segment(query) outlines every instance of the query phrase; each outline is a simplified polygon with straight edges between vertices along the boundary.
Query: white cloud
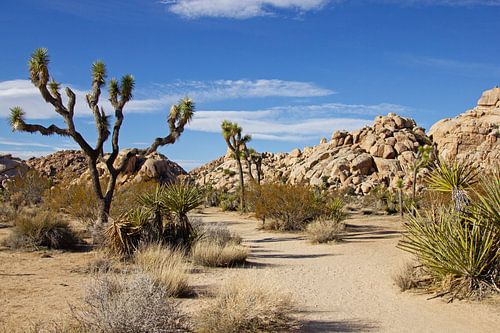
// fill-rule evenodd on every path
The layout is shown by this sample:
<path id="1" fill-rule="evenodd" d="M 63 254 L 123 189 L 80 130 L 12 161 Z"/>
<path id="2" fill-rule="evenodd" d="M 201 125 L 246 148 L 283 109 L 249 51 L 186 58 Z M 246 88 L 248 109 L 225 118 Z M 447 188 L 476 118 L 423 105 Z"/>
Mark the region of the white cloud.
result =
<path id="1" fill-rule="evenodd" d="M 54 153 L 54 150 L 40 151 L 28 151 L 22 150 L 24 151 L 6 150 L 0 150 L 0 155 L 11 155 L 18 158 L 26 160 L 32 157 L 36 157 L 45 156 Z"/>
<path id="2" fill-rule="evenodd" d="M 303 12 L 322 8 L 326 4 L 332 0 L 165 0 L 161 2 L 166 4 L 169 11 L 176 14 L 187 18 L 210 17 L 219 17 L 241 19 L 245 19 L 253 17 L 274 15 L 277 9 L 293 10 Z"/>
<path id="3" fill-rule="evenodd" d="M 218 133 L 220 129 L 220 125 L 223 120 L 229 120 L 237 123 L 243 128 L 245 133 L 251 134 L 255 139 L 275 141 L 300 142 L 316 139 L 324 136 L 329 137 L 334 130 L 352 130 L 360 128 L 371 123 L 374 115 L 384 114 L 391 112 L 402 114 L 409 113 L 411 109 L 403 106 L 391 104 L 363 105 L 354 105 L 335 103 L 325 103 L 327 104 L 282 107 L 253 111 L 198 111 L 189 127 L 191 130 Z M 347 117 L 338 115 L 351 115 Z"/>
<path id="4" fill-rule="evenodd" d="M 331 95 L 334 91 L 320 87 L 310 82 L 288 81 L 273 79 L 261 79 L 259 80 L 221 80 L 204 82 L 196 81 L 183 81 L 172 84 L 156 85 L 146 91 L 138 91 L 136 95 L 145 97 L 136 99 L 127 104 L 125 111 L 131 113 L 152 112 L 168 108 L 184 96 L 189 96 L 197 102 L 215 101 L 222 100 L 248 98 L 283 97 L 315 97 Z M 38 90 L 27 80 L 0 81 L 0 117 L 8 117 L 10 108 L 14 106 L 21 106 L 26 113 L 28 119 L 46 119 L 58 117 L 51 106 L 43 101 Z M 77 100 L 75 112 L 75 116 L 90 116 L 91 112 L 85 101 L 85 91 L 72 88 L 77 96 Z M 113 111 L 105 93 L 101 98 L 101 104 L 108 113 Z M 151 98 L 152 89 L 156 96 Z"/>

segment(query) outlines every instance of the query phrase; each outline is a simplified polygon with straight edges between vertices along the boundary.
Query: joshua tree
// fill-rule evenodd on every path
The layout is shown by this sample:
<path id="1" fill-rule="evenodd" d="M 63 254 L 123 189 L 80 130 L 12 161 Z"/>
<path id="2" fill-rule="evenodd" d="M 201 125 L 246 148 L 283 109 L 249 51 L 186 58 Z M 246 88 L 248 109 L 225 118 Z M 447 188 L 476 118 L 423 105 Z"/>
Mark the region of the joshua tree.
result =
<path id="1" fill-rule="evenodd" d="M 92 83 L 91 90 L 86 96 L 86 101 L 93 114 L 97 131 L 97 141 L 94 147 L 75 129 L 74 117 L 76 94 L 67 86 L 65 92 L 69 101 L 64 105 L 60 91 L 60 84 L 50 77 L 49 70 L 49 57 L 47 49 L 39 48 L 34 51 L 29 62 L 29 66 L 31 82 L 37 87 L 41 94 L 43 99 L 53 107 L 55 112 L 63 118 L 66 128 L 62 128 L 54 124 L 47 127 L 37 124 L 30 124 L 25 121 L 24 112 L 20 107 L 11 107 L 10 123 L 13 131 L 17 131 L 33 133 L 37 132 L 43 135 L 58 135 L 72 138 L 86 155 L 94 191 L 97 197 L 99 213 L 96 225 L 98 230 L 107 223 L 118 175 L 125 169 L 130 158 L 135 155 L 143 156 L 153 153 L 161 146 L 175 143 L 183 132 L 185 126 L 192 118 L 194 111 L 194 103 L 188 98 L 183 99 L 177 105 L 173 105 L 167 119 L 169 134 L 165 137 L 157 137 L 147 149 L 131 149 L 120 162 L 116 164 L 119 151 L 119 139 L 120 129 L 124 118 L 123 111 L 126 104 L 131 100 L 134 87 L 134 78 L 130 75 L 124 75 L 121 80 L 111 79 L 108 84 L 109 100 L 114 110 L 114 122 L 111 133 L 110 128 L 110 117 L 99 104 L 101 89 L 105 84 L 107 73 L 105 65 L 102 61 L 97 61 L 92 64 Z M 105 188 L 100 184 L 97 166 L 98 161 L 103 161 L 109 174 L 109 179 Z M 108 155 L 104 155 L 104 143 L 111 137 L 112 152 Z"/>
<path id="2" fill-rule="evenodd" d="M 248 166 L 250 178 L 255 182 L 255 178 L 253 177 L 252 170 L 252 163 L 255 165 L 257 174 L 257 182 L 259 185 L 261 181 L 262 171 L 262 155 L 256 152 L 256 150 L 252 148 L 247 148 L 246 143 L 244 146 L 244 155 Z"/>
<path id="3" fill-rule="evenodd" d="M 247 143 L 251 140 L 251 136 L 249 135 L 242 136 L 242 129 L 237 123 L 233 123 L 229 121 L 225 120 L 221 123 L 222 133 L 228 147 L 231 151 L 236 161 L 238 167 L 240 188 L 240 210 L 244 212 L 245 204 L 245 196 L 244 181 L 243 170 L 241 160 L 242 155 Z"/>

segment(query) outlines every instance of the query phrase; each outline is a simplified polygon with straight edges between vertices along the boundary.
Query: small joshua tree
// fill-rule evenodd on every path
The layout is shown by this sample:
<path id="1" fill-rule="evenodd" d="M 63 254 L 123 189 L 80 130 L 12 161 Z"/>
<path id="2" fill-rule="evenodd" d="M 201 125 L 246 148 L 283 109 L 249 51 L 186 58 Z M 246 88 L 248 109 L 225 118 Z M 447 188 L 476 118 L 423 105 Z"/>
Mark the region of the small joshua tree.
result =
<path id="1" fill-rule="evenodd" d="M 412 200 L 414 205 L 416 202 L 416 196 L 417 178 L 419 170 L 424 167 L 428 165 L 431 161 L 433 157 L 433 148 L 430 146 L 419 146 L 418 150 L 414 156 L 415 157 L 412 169 L 413 174 L 412 187 Z"/>
<path id="2" fill-rule="evenodd" d="M 10 124 L 14 131 L 37 133 L 44 135 L 58 135 L 71 138 L 79 145 L 86 156 L 95 194 L 98 200 L 98 218 L 96 222 L 97 230 L 107 223 L 118 175 L 125 169 L 130 158 L 135 155 L 144 156 L 153 153 L 161 146 L 175 143 L 194 114 L 194 103 L 188 98 L 183 99 L 177 105 L 173 105 L 167 119 L 169 134 L 165 137 L 157 137 L 147 149 L 131 149 L 120 162 L 116 164 L 119 151 L 119 139 L 120 131 L 124 117 L 123 110 L 126 104 L 131 100 L 134 87 L 134 78 L 130 75 L 124 75 L 121 80 L 111 79 L 108 85 L 109 99 L 114 110 L 114 122 L 111 133 L 110 126 L 110 117 L 99 104 L 101 89 L 105 84 L 107 73 L 105 64 L 99 60 L 92 64 L 92 83 L 91 90 L 86 96 L 86 101 L 93 114 L 98 135 L 96 145 L 92 146 L 75 127 L 74 118 L 76 95 L 68 86 L 65 91 L 69 101 L 64 105 L 60 91 L 60 84 L 50 77 L 49 70 L 49 57 L 47 49 L 39 48 L 34 51 L 29 62 L 29 66 L 31 82 L 39 89 L 43 99 L 53 107 L 55 112 L 63 118 L 66 128 L 62 128 L 54 124 L 47 127 L 37 124 L 30 124 L 25 121 L 25 114 L 21 107 L 11 107 Z M 100 184 L 97 164 L 100 160 L 104 163 L 109 174 L 109 179 L 105 188 Z M 104 155 L 104 143 L 111 137 L 112 152 L 108 155 Z"/>
<path id="3" fill-rule="evenodd" d="M 243 147 L 243 155 L 245 158 L 249 172 L 250 179 L 255 182 L 255 177 L 253 176 L 252 169 L 252 164 L 254 164 L 256 168 L 257 176 L 257 182 L 259 185 L 261 181 L 262 171 L 262 155 L 256 152 L 256 150 L 252 148 L 248 148 L 246 144 Z"/>
<path id="4" fill-rule="evenodd" d="M 228 147 L 232 153 L 236 161 L 238 168 L 239 175 L 240 195 L 240 210 L 244 212 L 245 204 L 245 196 L 244 181 L 243 170 L 241 160 L 246 145 L 251 139 L 251 135 L 242 135 L 242 129 L 237 123 L 233 123 L 226 120 L 221 123 L 222 133 Z"/>

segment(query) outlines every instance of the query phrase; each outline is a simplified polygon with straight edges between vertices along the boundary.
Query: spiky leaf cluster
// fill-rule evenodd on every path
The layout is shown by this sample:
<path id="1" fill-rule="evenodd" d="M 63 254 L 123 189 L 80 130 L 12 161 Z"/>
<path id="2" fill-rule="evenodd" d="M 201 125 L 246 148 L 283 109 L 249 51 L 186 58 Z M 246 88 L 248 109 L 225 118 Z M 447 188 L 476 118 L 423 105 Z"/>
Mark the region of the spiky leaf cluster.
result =
<path id="1" fill-rule="evenodd" d="M 121 79 L 119 83 L 115 77 L 109 81 L 108 90 L 111 102 L 116 104 L 118 101 L 118 97 L 121 97 L 121 103 L 125 103 L 129 101 L 134 97 L 132 93 L 135 86 L 135 81 L 132 75 L 126 74 Z"/>
<path id="2" fill-rule="evenodd" d="M 14 131 L 19 130 L 19 129 L 24 123 L 24 119 L 25 113 L 22 109 L 21 107 L 17 106 L 10 109 L 9 123 L 12 130 Z"/>
<path id="3" fill-rule="evenodd" d="M 38 48 L 32 53 L 31 58 L 28 63 L 29 64 L 30 78 L 33 84 L 37 86 L 47 84 L 49 77 L 48 67 L 49 63 L 49 59 L 48 50 L 45 48 Z"/>
<path id="4" fill-rule="evenodd" d="M 100 86 L 105 83 L 105 78 L 107 77 L 107 73 L 105 63 L 99 60 L 92 64 L 92 76 L 93 82 L 95 82 Z"/>

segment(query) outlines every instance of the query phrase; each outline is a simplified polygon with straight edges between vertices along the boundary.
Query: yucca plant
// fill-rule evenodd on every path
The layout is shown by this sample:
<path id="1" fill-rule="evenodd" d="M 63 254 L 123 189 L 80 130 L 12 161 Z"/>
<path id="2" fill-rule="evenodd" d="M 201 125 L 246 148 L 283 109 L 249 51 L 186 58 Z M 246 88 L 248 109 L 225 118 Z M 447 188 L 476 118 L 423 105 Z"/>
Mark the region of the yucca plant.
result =
<path id="1" fill-rule="evenodd" d="M 161 192 L 160 200 L 162 207 L 172 213 L 172 223 L 169 227 L 168 233 L 171 233 L 176 241 L 181 241 L 183 245 L 188 245 L 191 243 L 193 234 L 193 229 L 186 214 L 203 203 L 203 193 L 195 186 L 188 183 L 178 182 L 164 186 Z"/>
<path id="2" fill-rule="evenodd" d="M 457 212 L 462 212 L 469 201 L 469 192 L 472 186 L 477 183 L 478 169 L 469 163 L 462 161 L 457 161 L 449 162 L 441 159 L 434 163 L 432 172 L 428 175 L 427 182 L 430 189 L 439 192 L 451 193 L 453 203 Z"/>
<path id="3" fill-rule="evenodd" d="M 141 239 L 142 235 L 147 227 L 150 216 L 149 212 L 141 207 L 130 210 L 128 213 L 124 214 L 116 220 L 111 221 L 111 222 L 105 231 L 105 240 L 106 248 L 112 253 L 127 257 L 131 255 L 136 249 Z"/>
<path id="4" fill-rule="evenodd" d="M 442 210 L 436 217 L 419 215 L 409 217 L 405 225 L 407 233 L 398 245 L 399 248 L 416 255 L 421 263 L 433 277 L 435 282 L 442 284 L 436 288 L 444 294 L 451 293 L 453 297 L 468 297 L 474 295 L 481 295 L 484 287 L 495 283 L 495 268 L 499 255 L 497 234 L 492 225 L 465 221 L 455 210 Z"/>
<path id="5" fill-rule="evenodd" d="M 500 168 L 494 174 L 487 177 L 481 181 L 479 190 L 474 191 L 475 195 L 475 199 L 466 215 L 467 219 L 472 222 L 481 222 L 490 223 L 496 227 L 497 230 L 500 234 Z"/>

